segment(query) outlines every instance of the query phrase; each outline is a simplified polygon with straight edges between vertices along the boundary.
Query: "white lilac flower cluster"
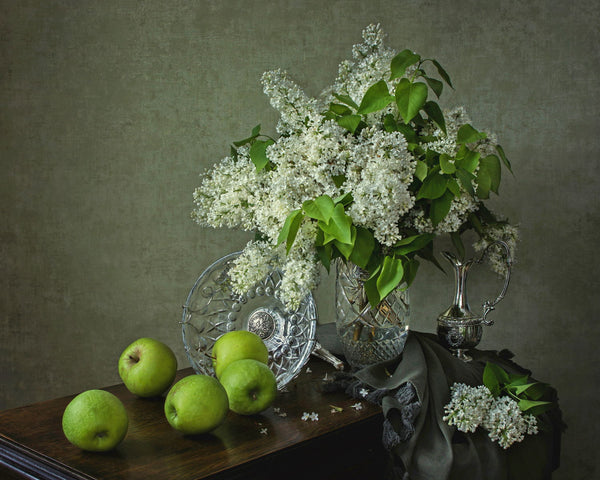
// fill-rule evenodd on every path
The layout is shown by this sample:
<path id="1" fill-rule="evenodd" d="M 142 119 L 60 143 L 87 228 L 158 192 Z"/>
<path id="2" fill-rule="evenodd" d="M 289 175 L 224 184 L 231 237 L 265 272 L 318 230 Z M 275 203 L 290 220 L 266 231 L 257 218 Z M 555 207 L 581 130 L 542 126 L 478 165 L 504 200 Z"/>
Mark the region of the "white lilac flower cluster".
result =
<path id="1" fill-rule="evenodd" d="M 341 62 L 336 81 L 317 98 L 308 97 L 282 70 L 267 71 L 262 78 L 264 91 L 281 116 L 276 129 L 280 137 L 266 148 L 266 155 L 273 168 L 257 169 L 250 157 L 250 146 L 238 147 L 236 154 L 225 158 L 203 175 L 202 183 L 194 192 L 193 219 L 202 226 L 234 228 L 259 233 L 262 241 L 250 241 L 230 272 L 234 292 L 243 294 L 273 268 L 283 271 L 280 299 L 291 309 L 295 309 L 306 295 L 319 284 L 319 271 L 316 245 L 317 231 L 315 222 L 305 217 L 289 253 L 277 240 L 290 212 L 300 208 L 304 202 L 326 194 L 332 198 L 350 192 L 353 200 L 346 211 L 355 226 L 367 228 L 384 249 L 409 235 L 428 233 L 440 234 L 456 232 L 478 205 L 462 185 L 445 218 L 435 227 L 422 206 L 417 207 L 415 193 L 408 190 L 415 178 L 416 160 L 401 133 L 384 129 L 384 115 L 391 113 L 398 117 L 398 107 L 394 101 L 382 110 L 364 116 L 367 126 L 354 136 L 324 114 L 324 110 L 335 98 L 334 94 L 347 96 L 359 102 L 371 85 L 383 79 L 392 93 L 401 79 L 390 79 L 390 62 L 397 52 L 383 45 L 384 34 L 378 25 L 371 25 L 363 31 L 363 43 L 354 46 L 352 60 Z M 431 139 L 427 148 L 453 156 L 458 150 L 457 131 L 470 120 L 462 107 L 445 113 L 446 134 L 432 123 L 423 130 Z M 489 148 L 488 138 L 471 147 L 483 156 Z M 408 67 L 405 76 L 412 75 L 415 65 Z M 340 177 L 345 179 L 342 185 L 335 184 Z"/>
<path id="2" fill-rule="evenodd" d="M 352 60 L 346 60 L 341 62 L 338 69 L 338 76 L 333 85 L 324 91 L 322 95 L 327 102 L 333 100 L 332 93 L 345 94 L 354 99 L 361 99 L 371 85 L 383 79 L 387 83 L 389 91 L 393 90 L 400 79 L 390 80 L 389 69 L 390 62 L 397 52 L 383 44 L 384 35 L 379 25 L 368 25 L 362 33 L 363 42 L 352 47 Z M 414 66 L 405 73 L 408 75 L 413 74 Z"/>
<path id="3" fill-rule="evenodd" d="M 516 442 L 522 441 L 525 434 L 537 434 L 538 430 L 536 417 L 532 415 L 523 415 L 516 401 L 509 397 L 505 396 L 494 398 L 489 389 L 483 385 L 475 387 L 468 386 L 462 383 L 455 383 L 451 388 L 451 400 L 444 408 L 444 420 L 450 425 L 456 426 L 459 431 L 468 432 L 474 432 L 479 426 L 488 431 L 490 439 L 497 442 L 502 448 L 506 449 Z"/>
<path id="4" fill-rule="evenodd" d="M 507 223 L 486 226 L 484 233 L 473 245 L 475 251 L 483 251 L 491 245 L 495 240 L 501 240 L 506 243 L 510 251 L 514 253 L 519 236 L 519 233 L 516 227 Z M 505 275 L 508 267 L 505 254 L 499 247 L 495 245 L 488 250 L 488 260 L 493 270 L 500 274 Z"/>

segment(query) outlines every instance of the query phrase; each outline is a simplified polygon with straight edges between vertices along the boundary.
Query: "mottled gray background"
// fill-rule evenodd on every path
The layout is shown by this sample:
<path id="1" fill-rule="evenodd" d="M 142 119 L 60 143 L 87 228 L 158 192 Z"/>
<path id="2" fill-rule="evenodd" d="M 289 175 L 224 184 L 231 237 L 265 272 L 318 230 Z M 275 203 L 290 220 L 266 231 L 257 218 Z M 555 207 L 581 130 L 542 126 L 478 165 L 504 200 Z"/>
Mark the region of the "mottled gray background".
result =
<path id="1" fill-rule="evenodd" d="M 256 123 L 272 133 L 277 117 L 262 92 L 259 77 L 267 69 L 283 67 L 312 95 L 333 81 L 339 61 L 348 58 L 365 25 L 380 22 L 388 35 L 388 44 L 399 50 L 409 48 L 440 61 L 451 74 L 456 90 L 443 97 L 444 106 L 466 105 L 475 125 L 496 132 L 514 166 L 515 176 L 505 175 L 496 207 L 521 225 L 522 239 L 509 294 L 495 313 L 496 325 L 485 331 L 482 348 L 509 348 L 539 378 L 557 387 L 568 427 L 558 479 L 592 479 L 598 474 L 596 447 L 598 440 L 598 275 L 598 136 L 599 10 L 597 1 L 322 1 L 100 1 L 0 1 L 0 6 L 0 339 L 0 408 L 9 408 L 119 382 L 116 363 L 123 348 L 139 336 L 153 336 L 166 342 L 176 351 L 181 367 L 187 366 L 178 325 L 181 305 L 198 274 L 216 259 L 245 245 L 249 234 L 200 228 L 190 221 L 191 195 L 201 171 L 228 153 L 230 141 L 243 138 Z M 449 304 L 451 279 L 425 265 L 412 289 L 413 329 L 433 332 L 437 314 Z M 322 322 L 332 321 L 331 280 L 326 280 L 317 295 Z M 493 278 L 477 282 L 494 290 Z"/>

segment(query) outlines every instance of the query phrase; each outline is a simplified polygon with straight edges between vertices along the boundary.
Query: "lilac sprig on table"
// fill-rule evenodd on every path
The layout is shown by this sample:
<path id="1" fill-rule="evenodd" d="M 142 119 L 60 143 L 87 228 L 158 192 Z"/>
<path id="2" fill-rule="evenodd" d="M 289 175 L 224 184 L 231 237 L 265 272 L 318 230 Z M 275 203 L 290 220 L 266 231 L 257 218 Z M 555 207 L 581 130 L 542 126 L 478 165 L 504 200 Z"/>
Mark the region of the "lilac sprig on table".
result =
<path id="1" fill-rule="evenodd" d="M 526 435 L 538 434 L 538 423 L 537 416 L 552 407 L 552 402 L 541 400 L 549 388 L 546 384 L 531 381 L 528 375 L 509 374 L 496 364 L 487 362 L 483 375 L 484 385 L 476 386 L 469 386 L 463 383 L 452 384 L 450 402 L 445 406 L 443 420 L 465 433 L 474 432 L 480 427 L 488 431 L 490 439 L 505 449 L 509 448 L 513 443 L 522 441 Z"/>

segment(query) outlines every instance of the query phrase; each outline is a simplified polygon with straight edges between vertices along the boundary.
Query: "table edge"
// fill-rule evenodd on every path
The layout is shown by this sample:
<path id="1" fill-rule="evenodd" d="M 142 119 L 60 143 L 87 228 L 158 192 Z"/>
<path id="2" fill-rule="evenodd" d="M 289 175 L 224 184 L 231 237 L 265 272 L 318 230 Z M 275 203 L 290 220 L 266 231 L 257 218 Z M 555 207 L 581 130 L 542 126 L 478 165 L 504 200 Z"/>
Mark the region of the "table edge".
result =
<path id="1" fill-rule="evenodd" d="M 70 467 L 21 444 L 0 433 L 0 467 L 4 467 L 14 473 L 30 478 L 44 480 L 95 480 L 91 476 Z"/>

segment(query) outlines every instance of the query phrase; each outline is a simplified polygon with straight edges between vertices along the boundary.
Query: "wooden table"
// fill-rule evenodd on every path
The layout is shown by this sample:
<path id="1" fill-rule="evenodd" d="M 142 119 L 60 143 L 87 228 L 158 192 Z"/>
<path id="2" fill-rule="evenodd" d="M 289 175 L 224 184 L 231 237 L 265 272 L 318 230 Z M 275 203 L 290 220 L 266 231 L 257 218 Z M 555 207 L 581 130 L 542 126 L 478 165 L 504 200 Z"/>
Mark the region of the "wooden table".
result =
<path id="1" fill-rule="evenodd" d="M 325 374 L 331 375 L 334 368 L 318 359 L 312 359 L 309 364 L 312 373 L 303 372 L 288 388 L 288 392 L 280 392 L 273 406 L 260 415 L 243 417 L 230 412 L 224 423 L 211 433 L 197 436 L 184 436 L 170 427 L 163 414 L 164 398 L 142 399 L 130 394 L 122 384 L 106 388 L 122 400 L 129 415 L 130 421 L 127 437 L 114 451 L 102 453 L 85 452 L 71 445 L 63 435 L 61 425 L 62 413 L 73 396 L 56 399 L 0 412 L 0 478 L 85 479 L 244 479 L 300 478 L 323 479 L 382 478 L 385 465 L 385 455 L 381 446 L 382 415 L 379 407 L 363 401 L 360 409 L 352 408 L 358 402 L 342 393 L 322 393 L 320 387 Z M 302 420 L 303 412 L 318 414 L 318 421 Z M 178 372 L 178 378 L 195 373 L 189 368 Z M 332 405 L 342 408 L 341 412 L 332 413 Z"/>

